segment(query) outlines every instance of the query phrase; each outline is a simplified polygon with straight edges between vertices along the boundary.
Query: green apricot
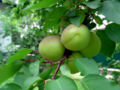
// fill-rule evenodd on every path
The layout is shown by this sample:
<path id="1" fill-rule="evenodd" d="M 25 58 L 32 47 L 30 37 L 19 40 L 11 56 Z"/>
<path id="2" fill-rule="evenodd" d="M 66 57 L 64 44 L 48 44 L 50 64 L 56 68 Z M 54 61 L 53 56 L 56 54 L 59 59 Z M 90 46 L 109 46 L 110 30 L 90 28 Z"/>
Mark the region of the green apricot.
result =
<path id="1" fill-rule="evenodd" d="M 81 52 L 73 52 L 69 57 L 68 59 L 71 61 L 72 61 L 78 58 L 81 58 L 83 56 L 79 53 Z"/>
<path id="2" fill-rule="evenodd" d="M 86 48 L 82 50 L 81 49 L 81 54 L 82 54 L 87 57 L 94 57 L 95 56 L 100 52 L 101 48 L 101 41 L 99 37 L 97 36 L 95 32 L 91 32 L 91 37 L 90 42 L 87 48 Z"/>
<path id="3" fill-rule="evenodd" d="M 63 44 L 68 50 L 77 51 L 81 50 L 87 47 L 89 43 L 90 39 L 90 32 L 86 26 L 81 24 L 79 27 L 76 26 L 72 24 L 68 26 L 67 26 L 62 33 L 61 37 L 61 41 Z"/>
<path id="4" fill-rule="evenodd" d="M 69 68 L 72 74 L 79 72 L 79 71 L 76 67 L 74 63 L 74 60 L 78 59 L 76 58 L 81 58 L 83 56 L 78 52 L 73 52 L 68 59 L 69 60 L 67 65 Z"/>
<path id="5" fill-rule="evenodd" d="M 41 55 L 45 58 L 49 60 L 56 61 L 60 60 L 63 56 L 65 49 L 60 40 L 60 36 L 55 35 L 53 36 L 49 36 L 45 38 L 40 42 L 39 47 L 39 51 Z"/>

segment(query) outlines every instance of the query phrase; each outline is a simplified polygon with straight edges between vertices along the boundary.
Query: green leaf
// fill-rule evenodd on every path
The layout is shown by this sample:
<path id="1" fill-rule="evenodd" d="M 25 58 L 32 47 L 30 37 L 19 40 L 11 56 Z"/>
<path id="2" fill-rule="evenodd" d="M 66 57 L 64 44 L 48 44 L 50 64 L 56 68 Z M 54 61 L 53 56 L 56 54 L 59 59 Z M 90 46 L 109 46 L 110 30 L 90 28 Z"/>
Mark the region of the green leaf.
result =
<path id="1" fill-rule="evenodd" d="M 24 85 L 23 86 L 24 82 L 27 78 L 32 76 L 30 72 L 28 67 L 25 66 L 24 65 L 21 69 L 16 75 L 14 79 L 14 83 L 15 83 L 21 86 L 21 87 L 25 86 Z"/>
<path id="2" fill-rule="evenodd" d="M 28 0 L 19 0 L 19 4 L 26 3 L 24 2 Z M 16 0 L 14 0 L 14 1 L 15 1 Z"/>
<path id="3" fill-rule="evenodd" d="M 98 12 L 104 15 L 104 17 L 105 15 L 107 19 L 119 24 L 120 24 L 120 1 L 118 0 L 105 0 L 102 4 L 102 5 L 98 10 Z"/>
<path id="4" fill-rule="evenodd" d="M 75 64 L 78 69 L 81 73 L 85 75 L 92 74 L 99 74 L 99 69 L 97 63 L 92 59 L 84 58 L 80 58 L 76 60 L 74 60 L 74 62 Z"/>
<path id="5" fill-rule="evenodd" d="M 69 68 L 66 64 L 64 64 L 60 66 L 60 70 L 63 76 L 64 75 L 71 75 L 71 72 Z"/>
<path id="6" fill-rule="evenodd" d="M 35 87 L 35 88 L 32 89 L 34 90 L 39 90 L 39 87 Z"/>
<path id="7" fill-rule="evenodd" d="M 22 72 L 18 72 L 15 77 L 14 82 L 15 83 L 21 86 L 22 87 L 23 87 L 23 83 L 28 76 L 29 78 L 29 75 L 27 75 Z"/>
<path id="8" fill-rule="evenodd" d="M 25 83 L 22 85 L 24 85 L 22 90 L 29 90 L 33 84 L 34 84 L 40 81 L 41 80 L 40 77 L 35 76 L 37 77 L 33 76 L 32 77 L 28 77 L 23 83 Z"/>
<path id="9" fill-rule="evenodd" d="M 64 3 L 64 7 L 68 9 L 71 7 L 72 3 L 72 1 L 65 1 Z"/>
<path id="10" fill-rule="evenodd" d="M 118 24 L 113 23 L 108 25 L 107 26 L 105 30 L 106 33 L 109 38 L 115 42 L 120 42 L 120 25 Z"/>
<path id="11" fill-rule="evenodd" d="M 30 72 L 33 76 L 37 76 L 39 73 L 39 65 L 40 67 L 39 63 L 41 62 L 37 61 L 36 62 L 32 62 L 29 66 L 29 70 Z"/>
<path id="12" fill-rule="evenodd" d="M 59 19 L 60 21 L 62 14 L 63 16 L 66 10 L 65 8 L 61 7 L 58 8 L 55 8 L 47 14 L 47 16 L 45 20 L 45 24 L 43 29 L 46 30 L 47 30 L 53 27 L 54 26 L 58 25 L 60 23 Z"/>
<path id="13" fill-rule="evenodd" d="M 57 3 L 57 0 L 42 0 L 40 1 L 39 2 L 39 3 L 34 4 L 26 8 L 25 7 L 25 12 L 26 10 L 30 10 L 33 9 L 31 10 L 36 9 L 44 8 L 51 7 Z"/>
<path id="14" fill-rule="evenodd" d="M 81 15 L 76 17 L 70 18 L 70 22 L 75 25 L 77 26 L 81 26 L 79 25 L 82 24 L 82 22 L 83 22 L 85 18 L 85 14 L 83 12 Z"/>
<path id="15" fill-rule="evenodd" d="M 96 23 L 92 22 L 90 23 L 87 24 L 87 25 L 89 29 L 90 30 L 91 30 L 96 27 Z"/>
<path id="16" fill-rule="evenodd" d="M 120 90 L 120 87 L 115 84 L 111 83 L 110 81 L 103 77 L 99 75 L 89 75 L 82 79 L 82 82 L 81 82 L 85 89 L 86 90 L 107 90 L 105 89 L 110 90 Z"/>
<path id="17" fill-rule="evenodd" d="M 24 49 L 20 49 L 16 54 L 12 56 L 8 59 L 7 64 L 10 64 L 15 61 L 20 60 L 25 57 L 25 56 L 31 52 L 32 52 L 32 50 L 27 48 L 22 48 Z"/>
<path id="18" fill-rule="evenodd" d="M 76 85 L 74 81 L 71 79 L 65 76 L 63 76 L 57 79 L 58 80 L 53 80 L 47 81 L 45 86 L 46 90 L 78 90 Z"/>
<path id="19" fill-rule="evenodd" d="M 78 90 L 85 90 L 85 89 L 82 84 L 80 80 L 74 80 L 78 88 Z"/>
<path id="20" fill-rule="evenodd" d="M 46 88 L 44 87 L 45 83 L 44 80 L 43 82 L 40 82 L 39 86 L 39 90 L 44 90 Z"/>
<path id="21" fill-rule="evenodd" d="M 90 8 L 94 9 L 98 8 L 101 4 L 100 0 L 94 0 L 92 1 L 83 3 L 86 5 Z"/>
<path id="22" fill-rule="evenodd" d="M 105 30 L 99 30 L 98 29 L 97 34 L 100 38 L 102 43 L 101 53 L 105 55 L 105 56 L 109 56 L 109 57 L 114 53 L 115 47 L 116 46 L 115 42 L 114 42 L 110 39 L 108 37 L 105 32 Z"/>
<path id="23" fill-rule="evenodd" d="M 0 90 L 22 90 L 22 89 L 19 85 L 12 83 L 4 85 L 1 89 L 0 87 Z"/>
<path id="24" fill-rule="evenodd" d="M 40 77 L 43 79 L 48 79 L 50 74 L 52 71 L 52 67 L 48 67 L 50 68 L 44 69 L 42 73 L 40 73 Z"/>
<path id="25" fill-rule="evenodd" d="M 31 74 L 30 70 L 29 72 L 29 66 L 25 66 L 25 64 L 21 69 L 16 75 L 14 79 L 14 83 L 15 83 L 21 86 L 22 88 L 22 90 L 29 90 L 29 87 L 30 89 L 32 85 L 40 81 L 41 80 L 43 80 L 38 76 L 33 76 L 33 74 Z"/>
<path id="26" fill-rule="evenodd" d="M 102 20 L 99 16 L 95 16 L 94 18 L 96 22 L 98 25 L 102 25 L 103 24 Z"/>
<path id="27" fill-rule="evenodd" d="M 21 67 L 23 64 L 23 62 L 14 62 L 10 64 L 4 64 L 0 65 L 0 84 L 4 82 L 6 80 L 13 76 L 17 71 L 18 73 L 18 71 Z"/>

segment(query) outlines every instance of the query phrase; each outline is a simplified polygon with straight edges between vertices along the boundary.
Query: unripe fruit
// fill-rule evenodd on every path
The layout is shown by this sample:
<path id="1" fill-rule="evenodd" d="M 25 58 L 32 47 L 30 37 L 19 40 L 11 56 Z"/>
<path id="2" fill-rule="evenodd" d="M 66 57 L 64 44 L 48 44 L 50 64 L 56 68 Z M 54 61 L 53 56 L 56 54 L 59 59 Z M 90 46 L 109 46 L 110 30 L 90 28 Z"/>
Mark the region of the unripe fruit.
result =
<path id="1" fill-rule="evenodd" d="M 71 61 L 72 61 L 78 58 L 81 58 L 83 56 L 79 53 L 81 52 L 72 52 L 72 53 L 69 57 L 68 59 Z"/>
<path id="2" fill-rule="evenodd" d="M 64 31 L 63 31 L 61 36 L 61 40 L 63 44 L 68 50 L 77 51 L 81 50 L 87 47 L 90 40 L 90 32 L 86 26 L 85 25 L 81 25 L 78 27 L 72 24 L 68 26 L 67 26 Z"/>
<path id="3" fill-rule="evenodd" d="M 45 38 L 40 42 L 39 47 L 39 51 L 42 56 L 49 60 L 56 61 L 60 60 L 63 56 L 65 49 L 60 40 L 60 37 L 56 35 L 52 36 L 49 36 Z"/>
<path id="4" fill-rule="evenodd" d="M 72 74 L 79 72 L 79 71 L 76 66 L 75 67 L 74 60 L 75 60 L 82 57 L 82 55 L 78 52 L 73 52 L 68 59 L 69 60 L 67 65 L 69 68 Z"/>
<path id="5" fill-rule="evenodd" d="M 88 47 L 82 50 L 81 51 L 82 54 L 87 57 L 94 57 L 95 56 L 100 52 L 101 48 L 101 41 L 99 37 L 97 36 L 95 32 L 91 32 L 91 39 L 89 44 Z"/>

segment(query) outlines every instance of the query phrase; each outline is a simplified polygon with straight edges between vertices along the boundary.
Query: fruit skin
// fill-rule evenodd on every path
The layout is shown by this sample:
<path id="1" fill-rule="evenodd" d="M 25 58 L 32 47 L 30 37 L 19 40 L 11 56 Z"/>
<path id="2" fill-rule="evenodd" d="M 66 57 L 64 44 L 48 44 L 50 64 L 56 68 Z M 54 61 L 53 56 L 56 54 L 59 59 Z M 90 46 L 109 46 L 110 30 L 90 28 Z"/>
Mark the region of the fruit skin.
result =
<path id="1" fill-rule="evenodd" d="M 56 61 L 60 60 L 63 56 L 65 49 L 60 40 L 60 36 L 54 35 L 53 36 L 49 36 L 45 38 L 40 42 L 39 47 L 39 51 L 42 56 L 49 60 Z"/>
<path id="2" fill-rule="evenodd" d="M 82 24 L 78 27 L 72 24 L 70 24 L 70 25 L 66 27 L 62 33 L 61 37 L 61 41 L 63 44 L 68 50 L 77 51 L 81 50 L 87 47 L 90 40 L 90 32 L 86 26 Z"/>
<path id="3" fill-rule="evenodd" d="M 68 59 L 69 60 L 67 65 L 69 68 L 72 74 L 79 72 L 79 71 L 76 67 L 74 63 L 74 60 L 78 59 L 76 58 L 81 58 L 83 56 L 79 53 L 81 52 L 73 52 Z"/>
<path id="4" fill-rule="evenodd" d="M 101 48 L 101 41 L 99 37 L 97 36 L 95 32 L 91 32 L 91 39 L 89 44 L 88 47 L 82 50 L 81 49 L 81 54 L 82 54 L 87 57 L 94 57 L 95 56 L 100 52 Z"/>

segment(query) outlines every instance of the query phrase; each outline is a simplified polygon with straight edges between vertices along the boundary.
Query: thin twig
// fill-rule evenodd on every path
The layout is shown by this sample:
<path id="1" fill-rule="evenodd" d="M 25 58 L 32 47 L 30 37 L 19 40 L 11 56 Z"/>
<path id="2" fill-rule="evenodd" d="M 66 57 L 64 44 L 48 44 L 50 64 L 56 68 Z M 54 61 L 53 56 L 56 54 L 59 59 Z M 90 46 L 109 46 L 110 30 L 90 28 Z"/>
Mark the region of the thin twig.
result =
<path id="1" fill-rule="evenodd" d="M 33 52 L 35 52 L 39 54 L 40 54 L 38 50 L 34 50 Z"/>
<path id="2" fill-rule="evenodd" d="M 23 61 L 26 62 L 36 62 L 38 60 L 25 60 L 27 61 Z"/>
<path id="3" fill-rule="evenodd" d="M 41 53 L 37 50 L 32 51 L 35 52 L 47 60 L 43 63 L 53 63 L 53 61 L 47 59 L 47 58 L 40 54 Z"/>
<path id="4" fill-rule="evenodd" d="M 42 63 L 48 63 L 52 64 L 56 62 L 49 60 L 47 60 Z"/>
<path id="5" fill-rule="evenodd" d="M 45 67 L 39 69 L 42 70 L 50 67 L 55 64 L 51 64 Z"/>
<path id="6" fill-rule="evenodd" d="M 52 79 L 56 79 L 57 72 L 58 72 L 61 65 L 64 61 L 65 61 L 66 57 L 63 57 L 59 62 L 55 71 L 54 76 L 53 74 Z"/>

